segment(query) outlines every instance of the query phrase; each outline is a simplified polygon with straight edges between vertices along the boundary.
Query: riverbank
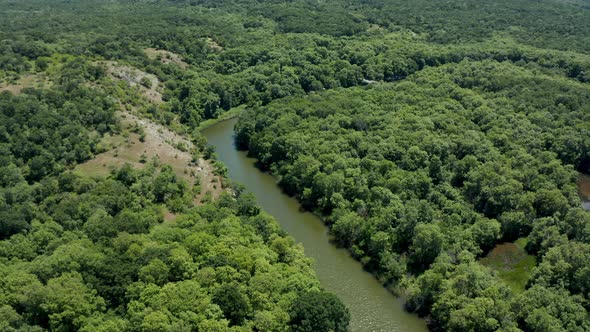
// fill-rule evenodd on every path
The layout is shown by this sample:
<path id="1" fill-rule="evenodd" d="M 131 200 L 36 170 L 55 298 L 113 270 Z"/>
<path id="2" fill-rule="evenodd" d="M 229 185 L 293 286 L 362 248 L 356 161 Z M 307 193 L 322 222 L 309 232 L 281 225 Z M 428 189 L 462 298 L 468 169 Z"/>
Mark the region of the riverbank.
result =
<path id="1" fill-rule="evenodd" d="M 218 117 L 213 119 L 209 119 L 201 122 L 197 128 L 197 130 L 202 131 L 213 126 L 222 122 L 230 120 L 239 117 L 241 113 L 243 113 L 246 109 L 246 105 L 241 105 L 236 107 L 229 110 Z"/>
<path id="2" fill-rule="evenodd" d="M 255 166 L 256 160 L 247 157 L 246 152 L 236 150 L 233 138 L 233 128 L 237 120 L 221 121 L 201 132 L 214 147 L 219 159 L 228 169 L 228 176 L 233 181 L 244 185 L 247 191 L 254 194 L 260 207 L 273 216 L 280 224 L 282 228 L 298 242 L 302 243 L 307 256 L 315 260 L 314 268 L 323 287 L 338 296 L 351 311 L 350 331 L 381 331 L 385 332 L 396 331 L 427 331 L 426 321 L 405 311 L 402 300 L 396 297 L 371 274 L 363 269 L 361 263 L 353 259 L 346 249 L 338 248 L 331 243 L 328 229 L 319 217 L 309 212 L 301 211 L 299 202 L 294 198 L 284 194 L 272 175 L 262 172 Z"/>

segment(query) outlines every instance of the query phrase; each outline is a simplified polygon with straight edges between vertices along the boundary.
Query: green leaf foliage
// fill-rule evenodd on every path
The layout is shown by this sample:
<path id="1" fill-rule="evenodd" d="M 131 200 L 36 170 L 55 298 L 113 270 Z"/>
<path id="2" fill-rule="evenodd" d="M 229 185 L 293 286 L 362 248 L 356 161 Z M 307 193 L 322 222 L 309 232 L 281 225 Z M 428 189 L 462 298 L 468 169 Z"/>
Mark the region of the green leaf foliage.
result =
<path id="1" fill-rule="evenodd" d="M 297 197 L 305 207 L 323 215 L 339 244 L 346 247 L 371 271 L 396 288 L 408 283 L 408 308 L 421 314 L 431 314 L 432 326 L 449 330 L 491 331 L 515 328 L 534 330 L 528 322 L 538 318 L 517 318 L 513 310 L 519 301 L 489 270 L 473 263 L 498 243 L 528 236 L 527 250 L 540 262 L 527 287 L 556 288 L 585 304 L 573 329 L 585 328 L 588 322 L 585 256 L 585 231 L 588 226 L 588 212 L 582 210 L 575 189 L 576 169 L 586 171 L 590 151 L 588 143 L 590 87 L 586 84 L 520 67 L 509 62 L 463 60 L 459 63 L 424 69 L 397 83 L 358 88 L 338 89 L 301 98 L 289 98 L 247 111 L 236 126 L 238 144 L 259 160 L 263 168 L 271 169 L 287 192 Z M 537 317 L 565 327 L 571 323 L 554 314 L 529 310 L 520 315 L 546 315 Z M 399 275 L 399 270 L 413 273 L 408 279 Z"/>
<path id="2" fill-rule="evenodd" d="M 575 188 L 576 171 L 590 173 L 590 10 L 587 0 L 437 0 L 291 0 L 59 1 L 41 0 L 0 0 L 0 330 L 15 331 L 290 331 L 345 331 L 348 312 L 335 297 L 323 292 L 299 246 L 281 232 L 275 221 L 256 206 L 254 197 L 237 191 L 197 208 L 191 205 L 188 185 L 168 166 L 159 167 L 142 157 L 143 170 L 123 166 L 106 179 L 90 179 L 67 171 L 101 151 L 100 137 L 120 131 L 114 110 L 125 106 L 180 132 L 193 133 L 196 127 L 247 109 L 236 126 L 236 145 L 258 159 L 260 168 L 271 171 L 288 194 L 296 196 L 304 207 L 323 216 L 336 241 L 388 286 L 405 295 L 407 309 L 428 317 L 432 329 L 455 331 L 589 331 L 588 244 L 590 240 L 590 213 L 582 209 Z M 534 270 L 514 277 L 522 294 L 511 290 L 494 271 L 477 262 L 498 244 L 526 237 L 526 251 L 536 259 Z M 129 78 L 115 72 L 122 65 L 152 74 L 159 80 Z M 216 157 L 197 132 L 193 138 L 207 159 Z M 163 206 L 177 214 L 175 222 L 163 223 Z M 162 97 L 149 102 L 142 93 L 149 88 Z M 227 170 L 216 161 L 216 172 L 225 176 Z"/>

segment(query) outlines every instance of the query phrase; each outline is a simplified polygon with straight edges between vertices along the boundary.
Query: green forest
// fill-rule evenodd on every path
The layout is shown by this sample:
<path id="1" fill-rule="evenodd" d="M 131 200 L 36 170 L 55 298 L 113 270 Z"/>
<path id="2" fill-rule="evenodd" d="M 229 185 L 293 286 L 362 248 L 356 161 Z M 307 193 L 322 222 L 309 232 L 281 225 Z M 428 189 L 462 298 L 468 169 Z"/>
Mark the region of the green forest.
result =
<path id="1" fill-rule="evenodd" d="M 586 0 L 322 0 L 83 0 L 0 0 L 0 331 L 349 331 L 350 312 L 338 297 L 323 288 L 303 247 L 256 203 L 256 198 L 232 179 L 199 129 L 236 115 L 235 145 L 257 159 L 258 168 L 275 176 L 283 192 L 297 198 L 303 208 L 321 216 L 337 246 L 345 248 L 390 291 L 403 299 L 405 309 L 424 318 L 432 331 L 590 331 L 590 212 L 584 209 L 575 183 L 579 173 L 590 174 L 590 2 Z"/>

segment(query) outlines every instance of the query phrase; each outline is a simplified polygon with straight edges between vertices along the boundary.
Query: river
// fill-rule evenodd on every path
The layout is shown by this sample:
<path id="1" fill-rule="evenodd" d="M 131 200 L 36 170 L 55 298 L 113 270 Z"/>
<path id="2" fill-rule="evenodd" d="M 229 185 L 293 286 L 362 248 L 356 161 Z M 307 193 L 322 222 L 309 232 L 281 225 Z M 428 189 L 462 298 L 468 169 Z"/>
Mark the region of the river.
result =
<path id="1" fill-rule="evenodd" d="M 361 264 L 353 259 L 346 250 L 338 248 L 330 243 L 327 228 L 317 216 L 307 212 L 301 212 L 298 201 L 282 193 L 281 189 L 277 186 L 275 178 L 258 170 L 254 165 L 255 159 L 247 158 L 245 152 L 235 150 L 233 135 L 233 128 L 238 119 L 221 122 L 202 131 L 209 143 L 215 147 L 218 157 L 227 167 L 232 180 L 244 185 L 247 191 L 255 195 L 258 203 L 264 210 L 274 216 L 284 230 L 304 246 L 306 255 L 315 259 L 314 268 L 323 287 L 338 296 L 350 310 L 351 315 L 350 330 L 366 332 L 375 331 L 408 331 L 427 331 L 425 321 L 403 310 L 403 302 L 390 293 L 369 273 L 363 270 Z"/>
<path id="2" fill-rule="evenodd" d="M 578 191 L 582 199 L 582 203 L 585 209 L 590 210 L 590 175 L 579 173 L 577 181 Z"/>

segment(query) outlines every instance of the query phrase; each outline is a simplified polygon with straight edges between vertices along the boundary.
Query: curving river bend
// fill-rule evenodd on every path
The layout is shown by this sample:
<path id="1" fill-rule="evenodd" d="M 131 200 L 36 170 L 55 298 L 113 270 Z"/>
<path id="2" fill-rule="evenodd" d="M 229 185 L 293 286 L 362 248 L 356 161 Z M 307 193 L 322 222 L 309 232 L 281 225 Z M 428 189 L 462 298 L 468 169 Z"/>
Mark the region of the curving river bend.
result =
<path id="1" fill-rule="evenodd" d="M 303 244 L 307 255 L 315 260 L 314 268 L 323 287 L 337 295 L 349 308 L 351 315 L 350 331 L 400 332 L 427 331 L 425 321 L 404 311 L 402 301 L 391 294 L 370 274 L 362 269 L 361 264 L 353 259 L 346 250 L 337 248 L 329 242 L 327 229 L 318 217 L 310 213 L 300 211 L 300 206 L 296 199 L 284 195 L 272 176 L 258 170 L 254 165 L 255 159 L 247 158 L 245 152 L 235 150 L 233 135 L 233 128 L 238 119 L 231 119 L 207 128 L 203 132 L 209 143 L 215 147 L 219 158 L 227 167 L 231 179 L 244 185 L 248 191 L 256 196 L 258 204 L 267 212 L 274 216 L 285 230 L 299 242 Z"/>

